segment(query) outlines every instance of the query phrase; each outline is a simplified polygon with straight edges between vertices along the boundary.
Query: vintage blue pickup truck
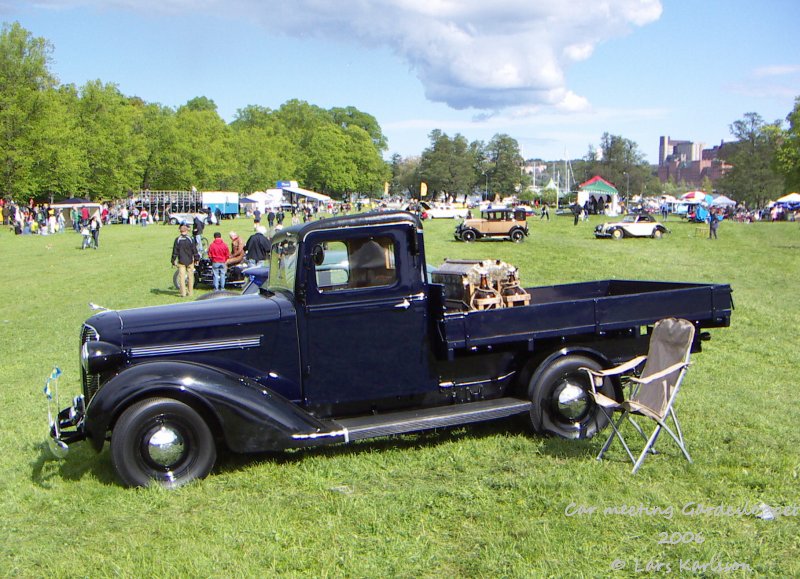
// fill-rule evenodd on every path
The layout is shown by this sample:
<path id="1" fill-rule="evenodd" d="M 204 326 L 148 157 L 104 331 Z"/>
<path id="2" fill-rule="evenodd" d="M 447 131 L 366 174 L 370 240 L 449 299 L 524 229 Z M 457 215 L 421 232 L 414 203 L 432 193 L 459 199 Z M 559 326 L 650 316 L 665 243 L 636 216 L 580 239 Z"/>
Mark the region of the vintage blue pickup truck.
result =
<path id="1" fill-rule="evenodd" d="M 272 240 L 269 280 L 257 293 L 195 302 L 98 313 L 87 320 L 81 330 L 82 393 L 51 422 L 49 442 L 54 452 L 64 455 L 69 445 L 85 439 L 99 452 L 109 439 L 112 463 L 122 483 L 133 487 L 155 483 L 171 488 L 205 476 L 213 469 L 218 450 L 249 453 L 337 443 L 522 415 L 536 432 L 571 438 L 589 438 L 606 425 L 605 415 L 593 405 L 582 367 L 607 368 L 646 351 L 652 323 L 671 315 L 691 320 L 698 329 L 694 352 L 709 335 L 702 329 L 729 326 L 733 304 L 730 285 L 610 280 L 523 289 L 527 298 L 511 307 L 476 307 L 452 299 L 452 286 L 427 280 L 421 221 L 408 212 L 386 212 L 328 219 L 287 228 Z M 620 397 L 619 384 L 609 379 L 602 388 L 609 396 Z M 341 266 L 331 267 L 326 254 L 334 255 Z"/>

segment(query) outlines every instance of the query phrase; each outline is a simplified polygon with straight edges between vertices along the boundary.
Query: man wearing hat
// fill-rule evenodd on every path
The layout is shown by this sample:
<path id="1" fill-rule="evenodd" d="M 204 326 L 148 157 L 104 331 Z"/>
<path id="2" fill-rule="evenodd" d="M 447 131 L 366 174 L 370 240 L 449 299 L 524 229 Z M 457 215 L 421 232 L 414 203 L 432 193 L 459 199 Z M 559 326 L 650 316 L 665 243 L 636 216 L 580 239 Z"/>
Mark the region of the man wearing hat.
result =
<path id="1" fill-rule="evenodd" d="M 189 229 L 187 224 L 181 224 L 179 229 L 181 234 L 174 240 L 171 262 L 172 265 L 178 268 L 179 275 L 178 276 L 179 288 L 181 297 L 192 296 L 194 283 L 195 271 L 195 264 L 199 261 L 200 257 L 193 239 L 189 235 Z M 188 280 L 188 293 L 186 286 Z"/>

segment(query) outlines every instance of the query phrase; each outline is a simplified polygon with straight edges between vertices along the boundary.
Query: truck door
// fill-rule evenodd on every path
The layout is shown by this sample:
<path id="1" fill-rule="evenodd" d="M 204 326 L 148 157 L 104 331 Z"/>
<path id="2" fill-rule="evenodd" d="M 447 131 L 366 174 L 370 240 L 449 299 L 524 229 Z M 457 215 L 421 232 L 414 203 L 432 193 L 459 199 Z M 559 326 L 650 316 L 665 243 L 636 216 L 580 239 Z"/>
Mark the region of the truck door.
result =
<path id="1" fill-rule="evenodd" d="M 308 405 L 336 411 L 336 407 L 375 408 L 398 404 L 398 397 L 421 393 L 437 387 L 437 380 L 430 375 L 426 290 L 420 263 L 422 256 L 410 254 L 408 237 L 417 233 L 394 227 L 351 231 L 315 232 L 304 244 L 308 263 L 304 266 L 305 290 L 301 335 L 303 340 L 304 396 Z"/>

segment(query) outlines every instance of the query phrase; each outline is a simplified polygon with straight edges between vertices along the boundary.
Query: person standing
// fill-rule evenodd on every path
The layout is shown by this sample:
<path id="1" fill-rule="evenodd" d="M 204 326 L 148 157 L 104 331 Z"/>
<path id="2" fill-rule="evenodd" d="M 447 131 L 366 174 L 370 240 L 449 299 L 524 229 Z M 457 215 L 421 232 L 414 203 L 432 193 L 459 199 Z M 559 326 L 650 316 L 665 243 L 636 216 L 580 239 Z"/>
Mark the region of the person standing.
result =
<path id="1" fill-rule="evenodd" d="M 230 256 L 230 252 L 227 245 L 223 240 L 220 232 L 215 232 L 213 236 L 214 238 L 208 249 L 208 255 L 211 261 L 212 266 L 213 282 L 214 290 L 222 290 L 225 288 L 227 267 L 226 263 Z"/>
<path id="2" fill-rule="evenodd" d="M 263 266 L 266 260 L 270 250 L 270 243 L 265 234 L 267 230 L 262 226 L 257 226 L 255 233 L 249 237 L 245 245 L 245 255 L 249 265 L 257 267 Z"/>
<path id="3" fill-rule="evenodd" d="M 719 219 L 712 209 L 709 215 L 709 239 L 718 239 L 717 232 L 719 225 Z"/>
<path id="4" fill-rule="evenodd" d="M 194 238 L 197 248 L 198 254 L 202 254 L 203 249 L 202 240 L 203 233 L 205 225 L 205 219 L 201 218 L 199 215 L 195 215 L 193 221 L 192 234 Z"/>
<path id="5" fill-rule="evenodd" d="M 582 208 L 580 204 L 576 201 L 572 206 L 571 208 L 574 216 L 574 226 L 577 226 L 578 222 L 579 222 L 582 211 Z"/>
<path id="6" fill-rule="evenodd" d="M 91 235 L 94 248 L 98 250 L 99 244 L 99 239 L 100 229 L 102 225 L 98 210 L 90 219 L 89 223 L 89 227 Z"/>
<path id="7" fill-rule="evenodd" d="M 178 268 L 179 276 L 179 288 L 181 297 L 191 296 L 193 294 L 195 265 L 200 259 L 196 244 L 189 235 L 189 229 L 187 224 L 181 224 L 179 229 L 180 235 L 174 240 L 171 262 L 173 266 Z M 187 290 L 187 280 L 188 282 L 188 293 Z"/>
<path id="8" fill-rule="evenodd" d="M 548 221 L 550 220 L 550 216 L 549 207 L 547 202 L 544 202 L 541 209 L 540 220 L 546 218 L 547 222 Z"/>

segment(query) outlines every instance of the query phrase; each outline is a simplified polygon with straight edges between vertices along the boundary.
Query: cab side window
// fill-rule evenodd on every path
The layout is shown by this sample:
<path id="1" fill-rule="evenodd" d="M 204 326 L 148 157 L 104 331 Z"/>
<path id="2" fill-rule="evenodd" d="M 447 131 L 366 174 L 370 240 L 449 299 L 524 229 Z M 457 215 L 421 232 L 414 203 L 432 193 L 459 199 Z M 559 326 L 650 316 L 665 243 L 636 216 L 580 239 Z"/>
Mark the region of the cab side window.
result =
<path id="1" fill-rule="evenodd" d="M 397 272 L 395 260 L 395 244 L 393 238 L 379 236 L 328 242 L 315 248 L 314 263 L 317 288 L 322 292 L 326 292 L 393 285 L 397 280 Z"/>
<path id="2" fill-rule="evenodd" d="M 395 249 L 393 240 L 389 237 L 371 237 L 348 241 L 348 250 L 350 277 L 349 287 L 354 288 L 387 286 L 394 284 L 397 280 L 397 273 L 395 261 Z"/>

